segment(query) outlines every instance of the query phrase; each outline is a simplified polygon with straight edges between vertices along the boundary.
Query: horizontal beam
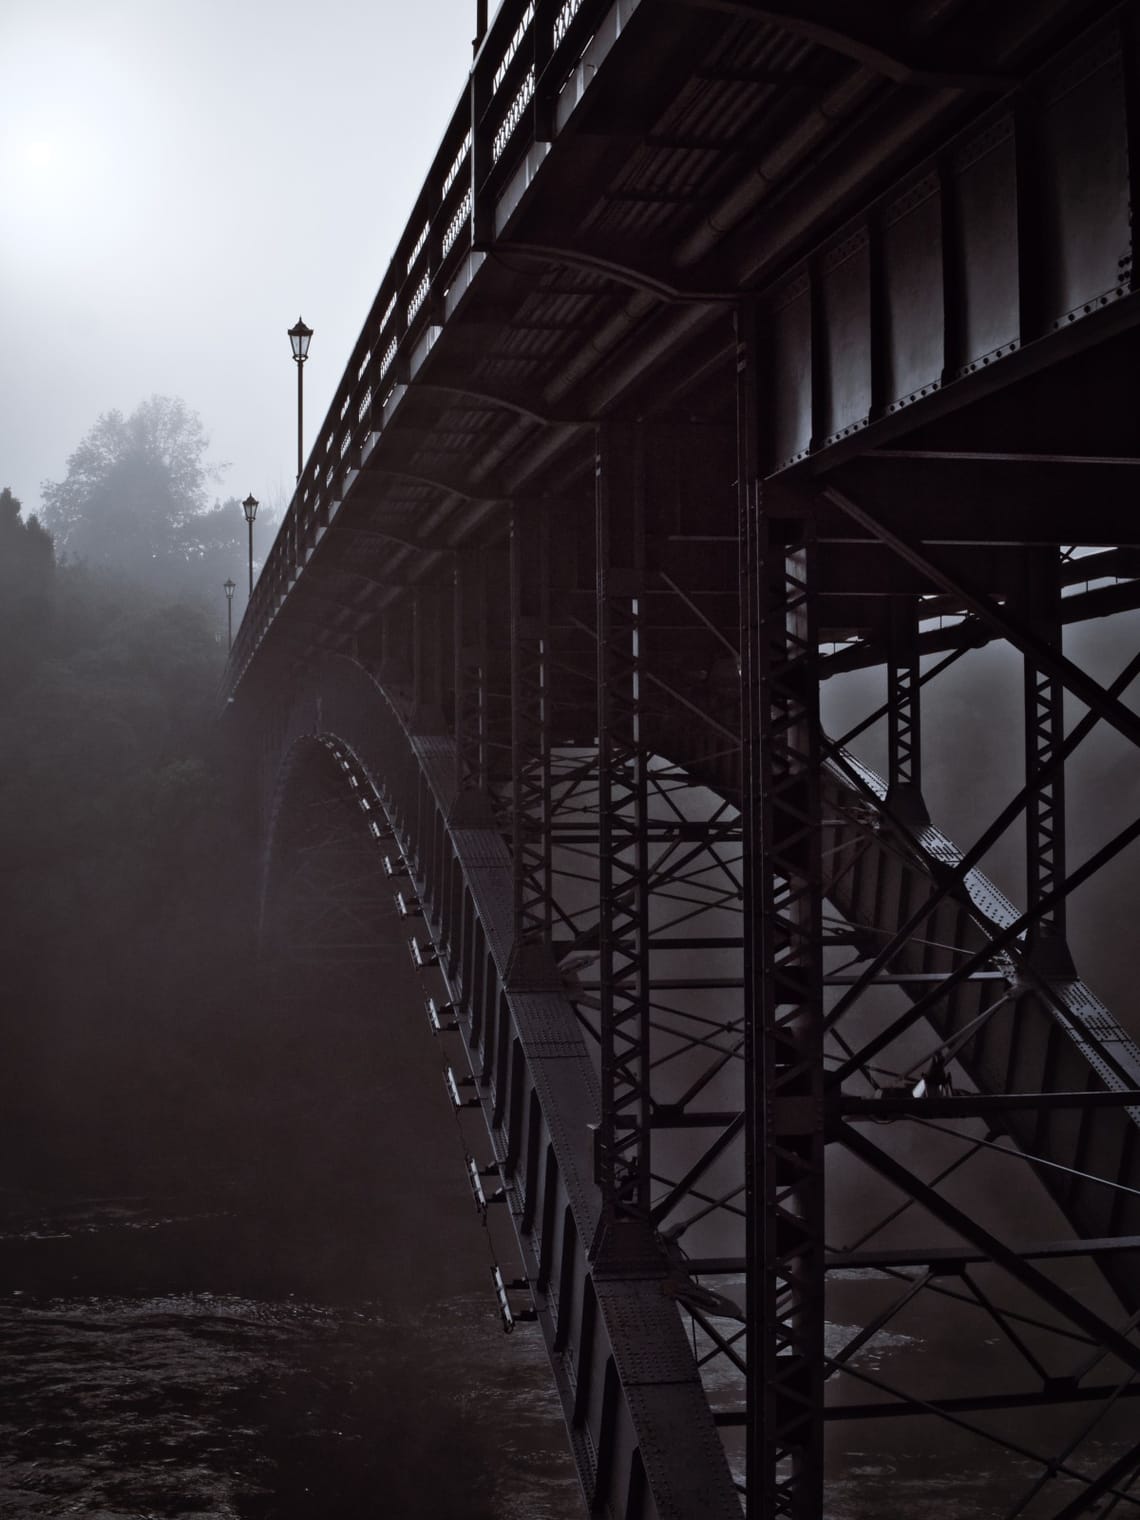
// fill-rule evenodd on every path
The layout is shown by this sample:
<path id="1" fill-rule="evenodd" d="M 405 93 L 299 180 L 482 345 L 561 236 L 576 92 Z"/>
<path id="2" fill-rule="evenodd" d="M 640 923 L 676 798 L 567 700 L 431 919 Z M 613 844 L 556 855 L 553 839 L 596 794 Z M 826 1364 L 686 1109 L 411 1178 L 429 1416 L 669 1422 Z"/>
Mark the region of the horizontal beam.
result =
<path id="1" fill-rule="evenodd" d="M 1015 92 L 972 121 L 790 267 L 780 259 L 782 217 L 759 221 L 735 240 L 753 272 L 783 264 L 777 281 L 761 298 L 761 346 L 771 365 L 763 389 L 772 398 L 769 472 L 825 470 L 1052 364 L 1083 347 L 1134 327 L 1140 319 L 1140 302 L 1127 274 L 1134 189 L 1122 144 L 1135 140 L 1137 60 L 1123 6 L 1043 66 Z"/>
<path id="2" fill-rule="evenodd" d="M 934 1268 L 959 1272 L 970 1266 L 990 1262 L 990 1256 L 982 1251 L 950 1246 L 909 1249 L 834 1251 L 827 1253 L 825 1262 L 827 1271 L 871 1270 L 888 1271 L 911 1268 Z M 1014 1248 L 1019 1258 L 1026 1260 L 1058 1260 L 1084 1257 L 1099 1258 L 1118 1253 L 1140 1252 L 1140 1235 L 1079 1239 L 1019 1245 Z"/>
<path id="3" fill-rule="evenodd" d="M 830 1104 L 838 1115 L 879 1120 L 893 1118 L 964 1118 L 999 1115 L 1003 1112 L 1140 1107 L 1140 1088 L 1082 1092 L 998 1093 L 977 1093 L 948 1096 L 916 1097 L 910 1094 L 889 1092 L 870 1097 L 841 1095 Z"/>
<path id="4" fill-rule="evenodd" d="M 973 616 L 1034 661 L 1038 668 L 1059 680 L 1071 693 L 1134 744 L 1140 744 L 1140 718 L 1072 661 L 1066 658 L 1007 605 L 999 605 L 961 576 L 945 570 L 936 550 L 915 542 L 912 536 L 834 488 L 825 488 L 825 498 L 923 574 L 928 575 L 943 592 L 959 601 Z"/>
<path id="5" fill-rule="evenodd" d="M 1118 1398 L 1132 1399 L 1140 1396 L 1140 1382 L 1117 1385 L 1081 1385 L 1070 1379 L 1057 1378 L 1040 1388 L 1005 1393 L 968 1395 L 942 1399 L 869 1401 L 858 1403 L 831 1404 L 826 1408 L 824 1418 L 829 1423 L 927 1415 L 953 1415 L 1050 1407 L 1061 1404 L 1111 1402 Z"/>
<path id="6" fill-rule="evenodd" d="M 971 1244 L 1044 1303 L 1122 1361 L 1129 1368 L 1140 1373 L 1140 1346 L 1094 1311 L 1084 1301 L 1057 1284 L 1012 1247 L 999 1238 L 857 1130 L 843 1124 L 837 1136 L 845 1148 L 941 1222 Z"/>
<path id="7" fill-rule="evenodd" d="M 1110 1402 L 1116 1399 L 1140 1397 L 1140 1382 L 1118 1385 L 1081 1385 L 1070 1379 L 1058 1378 L 1039 1388 L 993 1394 L 966 1395 L 942 1399 L 886 1399 L 875 1401 L 832 1403 L 824 1407 L 823 1418 L 829 1424 L 903 1417 L 953 1415 L 1051 1407 L 1064 1404 Z M 745 1413 L 736 1410 L 717 1411 L 716 1423 L 723 1428 L 744 1427 Z"/>

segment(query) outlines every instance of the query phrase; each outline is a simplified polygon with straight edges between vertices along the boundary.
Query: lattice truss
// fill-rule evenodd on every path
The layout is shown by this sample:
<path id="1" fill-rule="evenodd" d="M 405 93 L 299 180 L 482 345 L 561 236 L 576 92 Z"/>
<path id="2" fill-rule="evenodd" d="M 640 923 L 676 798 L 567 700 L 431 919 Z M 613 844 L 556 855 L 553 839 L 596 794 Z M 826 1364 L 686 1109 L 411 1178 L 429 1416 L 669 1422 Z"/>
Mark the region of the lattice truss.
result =
<path id="1" fill-rule="evenodd" d="M 929 823 L 915 754 L 921 703 L 937 699 L 937 680 L 968 648 L 919 663 L 919 638 L 946 621 L 936 598 L 901 598 L 892 607 L 883 645 L 888 701 L 863 714 L 837 742 L 825 742 L 819 822 L 822 843 L 824 1128 L 828 1141 L 824 1322 L 829 1481 L 875 1436 L 903 1476 L 919 1470 L 909 1448 L 943 1450 L 953 1492 L 981 1495 L 979 1513 L 1010 1516 L 1129 1512 L 1138 1505 L 1134 1394 L 1140 1369 L 1136 1109 L 1140 1055 L 1135 1044 L 1078 978 L 1065 936 L 1065 899 L 1137 836 L 1134 821 L 1067 873 L 1064 836 L 1065 766 L 1103 717 L 1117 715 L 1117 699 L 1140 668 L 1132 659 L 1098 701 L 1065 725 L 1057 573 L 1075 551 L 1037 552 L 1027 598 L 976 607 L 1023 657 L 1025 782 L 962 853 Z M 1024 911 L 1016 909 L 978 870 L 1011 829 L 1024 835 Z M 811 1514 L 807 1477 L 789 1462 L 781 1514 Z M 881 727 L 887 774 L 882 779 L 851 751 Z M 931 1428 L 911 1444 L 890 1436 L 888 1422 L 901 1417 Z M 829 658 L 850 653 L 848 640 L 824 647 Z M 959 600 L 948 621 L 963 621 Z"/>
<path id="2" fill-rule="evenodd" d="M 710 500 L 693 513 L 668 500 L 678 458 L 654 465 L 643 428 L 611 425 L 598 434 L 596 499 L 588 525 L 518 502 L 509 549 L 456 569 L 455 820 L 494 819 L 511 845 L 514 881 L 513 989 L 564 992 L 595 1054 L 602 1101 L 594 1159 L 603 1220 L 590 1254 L 595 1277 L 655 1270 L 681 1316 L 747 1512 L 810 1517 L 891 1512 L 901 1484 L 942 1482 L 951 1514 L 1062 1516 L 1132 1512 L 1140 1503 L 1134 1397 L 1140 1385 L 1140 1050 L 1075 973 L 1064 904 L 1140 834 L 1133 820 L 1071 870 L 1065 857 L 1065 769 L 1101 724 L 1134 743 L 1138 720 L 1120 700 L 1140 670 L 1136 656 L 1103 687 L 1065 658 L 1060 639 L 1062 588 L 1078 583 L 1081 548 L 1035 551 L 998 600 L 943 568 L 936 546 L 880 539 L 933 589 L 896 591 L 853 633 L 829 609 L 825 554 L 832 508 L 876 528 L 871 510 L 839 496 L 819 507 L 743 488 L 738 523 Z M 374 907 L 393 891 L 377 874 L 377 821 L 348 766 L 343 798 L 293 793 L 288 881 L 269 882 L 288 964 L 333 979 L 376 950 Z M 921 718 L 982 629 L 1023 662 L 1023 709 L 1012 726 L 1026 778 L 961 852 L 928 819 Z M 980 872 L 1011 833 L 1023 855 L 1024 908 L 1017 908 Z M 829 737 L 819 714 L 835 670 L 845 731 Z M 844 688 L 844 670 L 876 671 Z"/>
<path id="3" fill-rule="evenodd" d="M 745 1220 L 742 825 L 738 806 L 709 787 L 708 777 L 729 775 L 738 755 L 736 596 L 727 622 L 720 582 L 684 589 L 663 556 L 646 557 L 642 502 L 646 492 L 642 451 L 631 430 L 607 430 L 599 437 L 597 498 L 592 543 L 574 542 L 564 523 L 522 505 L 516 510 L 512 546 L 512 653 L 515 736 L 511 789 L 500 791 L 500 807 L 512 817 L 516 926 L 513 985 L 554 986 L 566 993 L 597 1058 L 604 1104 L 595 1144 L 595 1176 L 603 1201 L 603 1226 L 593 1255 L 598 1272 L 654 1258 L 669 1264 L 667 1291 L 686 1307 L 699 1356 L 727 1408 L 743 1409 Z M 694 719 L 693 732 L 666 758 L 662 741 L 680 707 Z M 735 531 L 717 538 L 716 550 L 736 554 Z M 698 1283 L 703 1267 L 727 1275 L 724 1282 Z"/>
<path id="4" fill-rule="evenodd" d="M 593 593 L 560 594 L 540 520 L 515 530 L 515 696 L 529 715 L 516 729 L 514 817 L 518 946 L 545 945 L 597 1054 L 604 1098 L 595 1169 L 611 1226 L 640 1226 L 662 1257 L 749 1512 L 803 1517 L 890 1502 L 887 1474 L 926 1479 L 941 1462 L 956 1494 L 985 1494 L 978 1514 L 1053 1516 L 1135 1510 L 1140 1224 L 1140 1051 L 1075 974 L 1065 938 L 1065 898 L 1137 836 L 1134 822 L 1067 873 L 1063 834 L 1065 762 L 1118 703 L 1139 665 L 1130 661 L 1100 699 L 1064 726 L 1057 587 L 1079 549 L 1037 555 L 995 633 L 1019 647 L 1022 616 L 1032 633 L 1025 659 L 1025 783 L 962 854 L 929 823 L 922 785 L 921 711 L 933 684 L 966 650 L 919 658 L 923 633 L 964 621 L 958 587 L 892 599 L 866 648 L 883 684 L 838 741 L 822 733 L 818 697 L 829 660 L 849 659 L 855 643 L 823 622 L 814 534 L 753 499 L 744 512 L 744 643 L 733 639 L 712 582 L 665 562 L 637 524 L 646 487 L 635 438 L 601 437 Z M 1018 911 L 978 870 L 1008 830 L 1024 832 L 1026 909 Z M 887 758 L 883 777 L 855 756 L 876 734 Z M 596 735 L 585 715 L 590 661 L 596 669 Z"/>

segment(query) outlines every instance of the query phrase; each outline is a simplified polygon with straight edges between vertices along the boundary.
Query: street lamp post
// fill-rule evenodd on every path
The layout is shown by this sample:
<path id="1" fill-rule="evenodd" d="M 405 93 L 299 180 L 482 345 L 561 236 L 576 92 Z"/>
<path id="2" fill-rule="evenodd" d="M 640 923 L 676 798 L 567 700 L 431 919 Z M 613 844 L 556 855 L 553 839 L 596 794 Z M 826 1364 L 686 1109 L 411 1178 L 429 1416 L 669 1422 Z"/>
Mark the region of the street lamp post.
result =
<path id="1" fill-rule="evenodd" d="M 297 366 L 298 395 L 297 480 L 299 484 L 303 466 L 302 426 L 303 414 L 303 366 L 307 358 L 310 341 L 314 331 L 303 323 L 303 319 L 299 317 L 296 325 L 288 331 L 292 349 L 293 358 Z"/>
<path id="2" fill-rule="evenodd" d="M 253 525 L 259 503 L 251 493 L 242 503 L 243 510 L 248 524 L 249 536 L 249 592 L 252 597 L 253 583 Z"/>
<path id="3" fill-rule="evenodd" d="M 227 602 L 228 649 L 232 649 L 232 609 L 234 592 L 236 588 L 236 584 L 230 577 L 223 584 Z"/>

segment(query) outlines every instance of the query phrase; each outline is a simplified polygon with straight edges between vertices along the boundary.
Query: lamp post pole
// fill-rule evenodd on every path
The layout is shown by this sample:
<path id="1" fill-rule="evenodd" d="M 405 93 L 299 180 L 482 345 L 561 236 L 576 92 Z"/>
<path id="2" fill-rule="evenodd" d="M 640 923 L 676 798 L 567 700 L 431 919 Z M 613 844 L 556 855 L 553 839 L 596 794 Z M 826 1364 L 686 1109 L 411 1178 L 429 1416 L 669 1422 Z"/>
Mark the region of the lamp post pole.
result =
<path id="1" fill-rule="evenodd" d="M 232 649 L 232 614 L 233 596 L 237 585 L 232 579 L 228 578 L 223 584 L 227 602 L 228 649 Z"/>
<path id="2" fill-rule="evenodd" d="M 303 323 L 303 319 L 299 317 L 296 325 L 288 331 L 294 360 L 297 366 L 298 396 L 297 471 L 297 482 L 299 483 L 303 468 L 303 366 L 307 358 L 310 341 L 314 331 Z"/>
<path id="3" fill-rule="evenodd" d="M 252 597 L 253 583 L 253 525 L 259 503 L 251 494 L 241 503 L 247 521 L 249 534 L 249 593 Z"/>

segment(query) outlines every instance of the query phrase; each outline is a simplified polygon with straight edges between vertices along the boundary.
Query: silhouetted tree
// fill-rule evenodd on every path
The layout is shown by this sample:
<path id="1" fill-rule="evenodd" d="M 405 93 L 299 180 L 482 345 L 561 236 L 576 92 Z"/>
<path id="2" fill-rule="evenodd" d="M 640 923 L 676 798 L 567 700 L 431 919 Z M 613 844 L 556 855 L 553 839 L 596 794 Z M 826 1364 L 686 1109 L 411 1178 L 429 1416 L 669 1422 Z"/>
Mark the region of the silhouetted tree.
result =
<path id="1" fill-rule="evenodd" d="M 55 566 L 52 538 L 33 515 L 23 520 L 18 500 L 6 486 L 0 493 L 0 687 L 8 689 L 15 677 L 29 668 L 29 651 L 43 639 L 48 619 Z"/>
<path id="2" fill-rule="evenodd" d="M 200 593 L 219 607 L 222 582 L 231 575 L 241 584 L 247 553 L 247 527 L 240 501 L 235 497 L 230 497 L 187 519 L 175 534 L 175 545 L 181 585 Z M 276 526 L 272 509 L 259 511 L 257 542 L 268 547 Z"/>
<path id="3" fill-rule="evenodd" d="M 154 395 L 126 418 L 120 411 L 104 412 L 70 457 L 64 480 L 44 483 L 45 518 L 62 552 L 91 566 L 115 570 L 165 592 L 191 592 L 217 601 L 222 581 L 238 569 L 244 560 L 245 522 L 236 498 L 210 506 L 207 484 L 216 471 L 206 460 L 207 441 L 200 418 L 180 399 Z"/>

